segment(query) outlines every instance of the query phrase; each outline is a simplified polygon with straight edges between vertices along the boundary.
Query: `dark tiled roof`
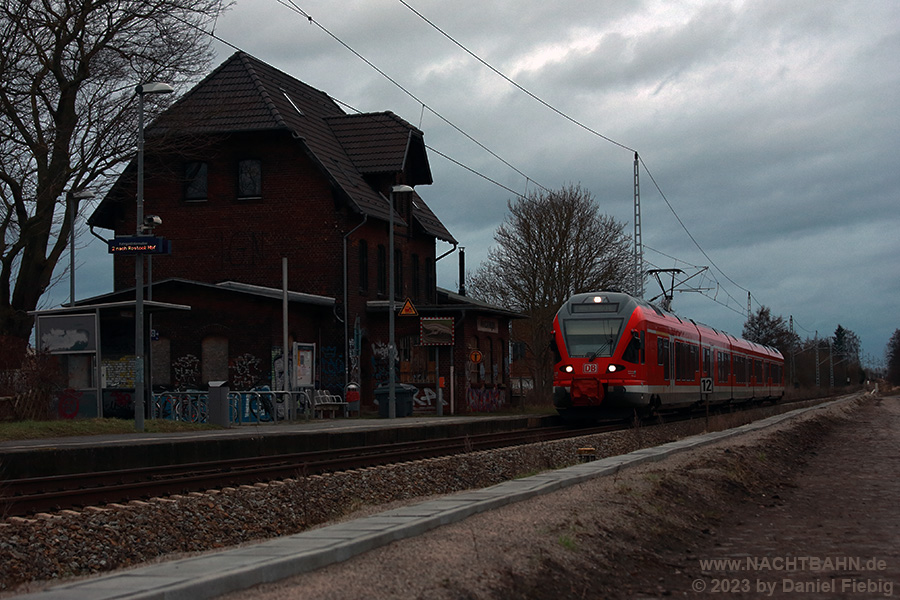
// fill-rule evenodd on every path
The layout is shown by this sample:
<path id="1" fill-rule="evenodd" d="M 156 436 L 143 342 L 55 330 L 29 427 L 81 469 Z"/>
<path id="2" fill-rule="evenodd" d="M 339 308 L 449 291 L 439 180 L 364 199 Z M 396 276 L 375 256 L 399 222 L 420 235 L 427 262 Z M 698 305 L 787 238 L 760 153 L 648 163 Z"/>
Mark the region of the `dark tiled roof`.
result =
<path id="1" fill-rule="evenodd" d="M 276 130 L 288 130 L 295 136 L 324 174 L 359 212 L 378 219 L 388 220 L 389 201 L 365 180 L 364 175 L 379 173 L 396 173 L 406 168 L 413 178 L 411 185 L 432 183 L 421 131 L 391 113 L 348 115 L 326 94 L 243 52 L 236 52 L 157 119 L 147 130 L 148 136 L 173 131 L 205 134 Z M 412 214 L 426 232 L 444 241 L 455 242 L 452 236 L 420 197 Z M 96 214 L 110 214 L 101 204 Z M 92 216 L 93 224 L 104 226 L 100 221 Z M 400 224 L 404 220 L 395 213 L 395 220 Z"/>
<path id="2" fill-rule="evenodd" d="M 339 141 L 358 169 L 365 174 L 398 172 L 404 168 L 408 150 L 413 138 L 417 141 L 422 139 L 422 132 L 391 112 L 368 113 L 330 117 L 326 120 Z M 409 181 L 411 185 L 433 182 L 429 179 L 425 181 Z"/>

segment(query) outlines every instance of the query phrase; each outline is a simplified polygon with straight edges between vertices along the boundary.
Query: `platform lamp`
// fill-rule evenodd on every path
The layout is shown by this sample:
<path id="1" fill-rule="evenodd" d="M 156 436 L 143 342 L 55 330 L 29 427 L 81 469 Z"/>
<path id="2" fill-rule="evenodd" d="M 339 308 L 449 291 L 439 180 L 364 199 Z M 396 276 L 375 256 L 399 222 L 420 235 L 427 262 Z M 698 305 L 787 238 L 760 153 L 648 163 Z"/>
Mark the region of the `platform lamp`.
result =
<path id="1" fill-rule="evenodd" d="M 389 373 L 388 388 L 389 418 L 396 418 L 396 395 L 395 368 L 397 357 L 395 338 L 395 275 L 394 252 L 394 209 L 395 205 L 394 196 L 398 193 L 411 193 L 415 190 L 409 185 L 394 185 L 391 190 L 389 212 L 389 340 Z"/>
<path id="2" fill-rule="evenodd" d="M 144 432 L 144 394 L 145 390 L 144 337 L 143 273 L 144 267 L 143 254 L 137 252 L 135 256 L 136 264 L 135 348 L 135 395 L 134 399 L 135 415 L 135 429 L 139 432 Z M 138 98 L 137 186 L 136 197 L 137 206 L 136 217 L 136 236 L 141 236 L 143 232 L 144 219 L 143 215 L 144 171 L 144 96 L 148 94 L 166 94 L 175 91 L 170 84 L 156 82 L 137 85 L 135 91 Z"/>
<path id="3" fill-rule="evenodd" d="M 71 190 L 67 192 L 67 208 L 70 224 L 70 235 L 69 239 L 70 247 L 69 251 L 70 265 L 70 306 L 74 306 L 75 298 L 75 235 L 76 203 L 82 200 L 88 200 L 94 198 L 94 194 L 91 190 L 85 189 L 79 190 Z"/>

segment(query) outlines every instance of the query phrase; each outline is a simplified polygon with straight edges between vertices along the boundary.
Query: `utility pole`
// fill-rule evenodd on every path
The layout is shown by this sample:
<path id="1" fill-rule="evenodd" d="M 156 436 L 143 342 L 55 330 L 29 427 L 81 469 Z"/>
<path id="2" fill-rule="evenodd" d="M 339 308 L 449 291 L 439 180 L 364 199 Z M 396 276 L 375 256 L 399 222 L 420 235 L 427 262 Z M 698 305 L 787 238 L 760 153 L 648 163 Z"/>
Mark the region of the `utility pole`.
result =
<path id="1" fill-rule="evenodd" d="M 795 363 L 796 347 L 793 319 L 792 315 L 790 315 L 790 322 L 791 344 L 791 360 L 790 364 L 791 368 L 791 379 L 793 385 L 797 383 Z"/>
<path id="2" fill-rule="evenodd" d="M 815 334 L 814 342 L 815 346 L 815 374 L 816 388 L 820 387 L 820 377 L 819 354 L 818 333 L 816 329 Z"/>
<path id="3" fill-rule="evenodd" d="M 643 264 L 643 256 L 641 230 L 640 194 L 639 175 L 639 157 L 636 151 L 634 157 L 634 263 L 634 290 L 637 297 L 642 299 L 644 295 Z"/>
<path id="4" fill-rule="evenodd" d="M 834 368 L 833 351 L 832 338 L 828 338 L 829 352 L 829 365 L 830 371 L 829 388 L 830 390 L 834 388 Z"/>

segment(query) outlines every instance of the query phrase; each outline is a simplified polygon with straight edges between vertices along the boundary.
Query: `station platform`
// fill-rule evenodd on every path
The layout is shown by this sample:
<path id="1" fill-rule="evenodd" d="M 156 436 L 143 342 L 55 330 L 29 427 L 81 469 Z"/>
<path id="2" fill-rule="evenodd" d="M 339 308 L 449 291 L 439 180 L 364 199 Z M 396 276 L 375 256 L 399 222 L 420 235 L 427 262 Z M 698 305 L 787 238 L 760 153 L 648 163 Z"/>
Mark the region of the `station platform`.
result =
<path id="1" fill-rule="evenodd" d="M 215 459 L 243 458 L 249 456 L 275 456 L 282 454 L 342 448 L 359 445 L 376 445 L 536 428 L 557 424 L 556 415 L 534 416 L 413 416 L 395 419 L 353 418 L 314 419 L 289 422 L 238 425 L 230 428 L 176 433 L 141 433 L 83 436 L 0 442 L 0 462 L 3 466 L 3 479 L 11 479 L 80 473 L 90 464 L 90 471 L 104 471 L 163 465 L 183 464 Z"/>
<path id="2" fill-rule="evenodd" d="M 732 429 L 699 435 L 654 447 L 506 482 L 483 489 L 459 493 L 383 512 L 366 517 L 234 549 L 122 571 L 99 577 L 60 585 L 38 593 L 15 597 L 22 599 L 41 600 L 200 599 L 211 598 L 318 569 L 353 557 L 396 541 L 413 537 L 442 526 L 461 521 L 473 515 L 567 488 L 599 477 L 616 474 L 623 468 L 664 459 L 673 455 L 765 429 L 809 412 L 824 410 L 848 399 L 840 399 L 811 407 L 798 409 Z"/>

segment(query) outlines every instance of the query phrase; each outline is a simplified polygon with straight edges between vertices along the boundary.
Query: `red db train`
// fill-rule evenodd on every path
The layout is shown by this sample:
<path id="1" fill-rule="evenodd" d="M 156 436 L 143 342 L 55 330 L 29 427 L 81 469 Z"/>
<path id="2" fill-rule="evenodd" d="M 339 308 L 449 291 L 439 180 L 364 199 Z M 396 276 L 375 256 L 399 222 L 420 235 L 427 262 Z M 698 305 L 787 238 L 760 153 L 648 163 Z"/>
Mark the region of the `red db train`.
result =
<path id="1" fill-rule="evenodd" d="M 553 398 L 555 406 L 562 417 L 576 419 L 603 416 L 620 416 L 704 405 L 780 398 L 784 392 L 784 360 L 780 351 L 744 340 L 669 312 L 625 293 L 602 291 L 575 295 L 564 304 L 554 318 L 551 345 L 556 355 Z"/>

